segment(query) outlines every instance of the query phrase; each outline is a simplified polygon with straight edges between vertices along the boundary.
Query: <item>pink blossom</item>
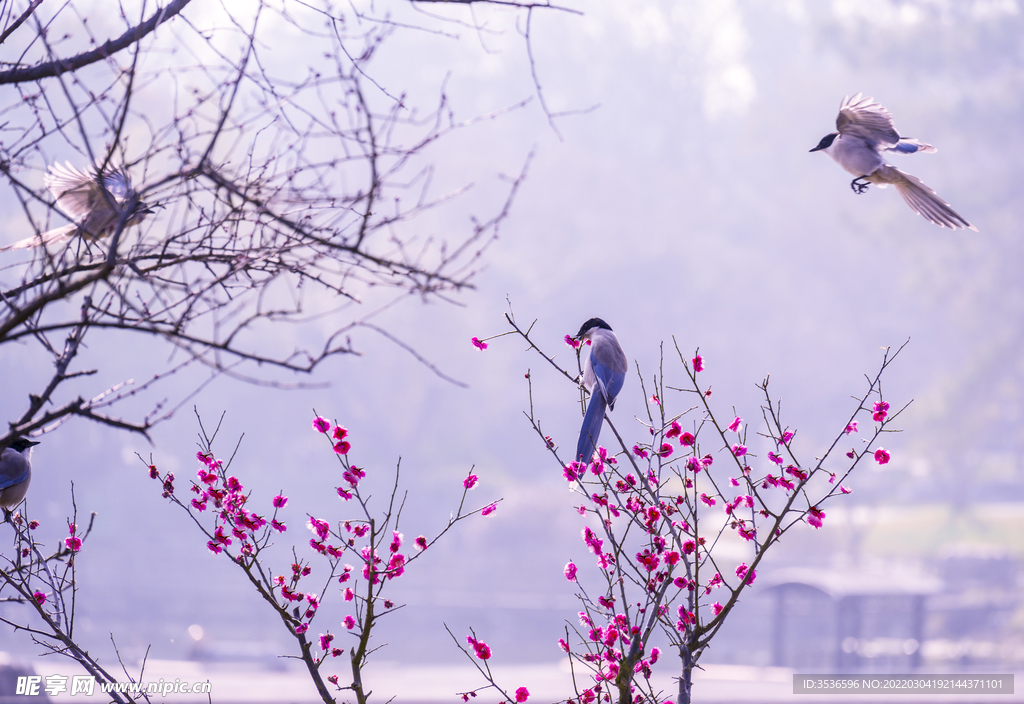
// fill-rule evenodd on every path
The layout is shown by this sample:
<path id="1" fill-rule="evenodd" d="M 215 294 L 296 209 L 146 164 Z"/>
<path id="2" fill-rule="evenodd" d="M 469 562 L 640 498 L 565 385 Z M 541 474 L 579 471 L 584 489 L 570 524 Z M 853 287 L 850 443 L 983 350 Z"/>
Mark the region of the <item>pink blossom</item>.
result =
<path id="1" fill-rule="evenodd" d="M 296 635 L 300 635 L 306 633 L 309 627 L 309 623 L 300 623 L 295 629 Z"/>
<path id="2" fill-rule="evenodd" d="M 568 581 L 575 581 L 577 574 L 577 568 L 575 564 L 571 561 L 566 564 L 564 571 L 564 575 Z"/>
<path id="3" fill-rule="evenodd" d="M 491 650 L 488 645 L 484 642 L 476 639 L 471 636 L 467 636 L 467 642 L 473 647 L 477 657 L 482 660 L 488 660 L 491 656 Z"/>
<path id="4" fill-rule="evenodd" d="M 570 647 L 565 640 L 560 638 L 558 642 L 559 647 L 566 653 L 570 652 Z"/>
<path id="5" fill-rule="evenodd" d="M 696 547 L 695 541 L 688 540 L 683 543 L 683 549 L 684 553 L 688 555 L 693 553 Z"/>
<path id="6" fill-rule="evenodd" d="M 881 401 L 879 402 L 874 402 L 872 419 L 877 422 L 884 422 L 887 415 L 887 412 L 890 406 L 888 402 Z"/>
<path id="7" fill-rule="evenodd" d="M 393 531 L 393 539 L 389 546 L 390 552 L 395 553 L 400 549 L 404 539 L 404 535 L 397 531 Z"/>
<path id="8" fill-rule="evenodd" d="M 681 425 L 677 421 L 673 421 L 670 428 L 665 434 L 665 438 L 671 438 L 676 437 L 680 435 L 682 431 Z"/>
<path id="9" fill-rule="evenodd" d="M 826 514 L 815 506 L 811 506 L 808 511 L 807 522 L 812 526 L 817 529 L 822 527 L 822 519 L 824 519 Z"/>
<path id="10" fill-rule="evenodd" d="M 82 544 L 82 540 L 75 536 L 64 539 L 65 545 L 68 550 L 72 552 L 78 552 L 81 548 Z"/>
<path id="11" fill-rule="evenodd" d="M 646 459 L 648 456 L 648 452 L 640 447 L 639 445 L 634 445 L 632 449 L 633 453 L 643 459 Z"/>
<path id="12" fill-rule="evenodd" d="M 878 448 L 874 454 L 874 458 L 877 463 L 881 465 L 887 464 L 890 461 L 891 457 L 890 453 L 886 450 L 882 448 Z"/>
<path id="13" fill-rule="evenodd" d="M 715 617 L 719 615 L 723 609 L 722 605 L 716 601 L 712 606 L 712 611 Z"/>
<path id="14" fill-rule="evenodd" d="M 343 593 L 343 599 L 348 602 L 353 601 L 355 594 L 351 588 L 346 588 Z"/>
<path id="15" fill-rule="evenodd" d="M 526 702 L 529 697 L 529 690 L 525 687 L 518 687 L 515 692 L 515 699 L 517 703 Z"/>
<path id="16" fill-rule="evenodd" d="M 333 448 L 336 453 L 342 455 L 346 455 L 350 452 L 351 448 L 351 444 L 346 440 L 341 440 L 334 444 Z"/>
<path id="17" fill-rule="evenodd" d="M 342 426 L 338 425 L 334 429 L 332 436 L 334 440 L 344 440 L 348 433 L 348 430 Z"/>
<path id="18" fill-rule="evenodd" d="M 356 622 L 352 615 L 346 615 L 342 622 L 346 629 L 350 630 L 354 628 L 356 624 Z"/>
<path id="19" fill-rule="evenodd" d="M 656 405 L 660 405 L 660 400 L 656 394 L 652 394 L 650 398 L 650 402 Z M 653 433 L 653 428 L 652 431 Z"/>
<path id="20" fill-rule="evenodd" d="M 733 432 L 739 432 L 742 425 L 742 418 L 737 415 L 727 428 Z"/>
<path id="21" fill-rule="evenodd" d="M 425 536 L 421 535 L 415 539 L 414 543 L 417 548 L 421 551 L 428 549 L 428 542 Z"/>
<path id="22" fill-rule="evenodd" d="M 567 334 L 564 339 L 565 343 L 574 349 L 578 349 L 582 344 Z"/>
<path id="23" fill-rule="evenodd" d="M 496 510 L 496 503 L 492 503 L 481 510 L 481 515 L 484 516 L 490 515 L 492 513 Z"/>
<path id="24" fill-rule="evenodd" d="M 715 499 L 710 497 L 706 493 L 702 493 L 700 498 L 702 502 L 709 506 L 713 506 L 716 502 Z"/>
<path id="25" fill-rule="evenodd" d="M 463 487 L 467 490 L 473 489 L 477 483 L 478 479 L 477 475 L 470 473 L 463 482 Z"/>
<path id="26" fill-rule="evenodd" d="M 852 489 L 850 489 L 842 485 L 840 485 L 840 489 L 841 493 L 845 494 L 849 494 L 852 493 Z"/>
<path id="27" fill-rule="evenodd" d="M 474 346 L 481 350 L 486 350 L 487 346 L 487 343 L 480 340 L 476 337 L 472 337 L 471 341 Z"/>
<path id="28" fill-rule="evenodd" d="M 747 454 L 747 447 L 740 444 L 734 444 L 731 448 L 732 453 L 737 457 L 741 457 Z"/>
<path id="29" fill-rule="evenodd" d="M 692 358 L 692 363 L 695 374 L 704 370 L 704 366 L 703 359 L 701 355 L 697 354 L 696 356 Z"/>
<path id="30" fill-rule="evenodd" d="M 328 633 L 326 634 L 320 634 L 319 639 L 320 648 L 326 652 L 329 648 L 330 644 L 334 638 L 333 634 Z"/>
<path id="31" fill-rule="evenodd" d="M 846 426 L 845 433 L 848 435 L 854 432 L 858 432 L 858 422 L 855 420 L 851 422 Z"/>
<path id="32" fill-rule="evenodd" d="M 319 537 L 320 541 L 326 540 L 329 534 L 329 524 L 325 521 L 320 520 L 310 516 L 307 526 Z"/>
<path id="33" fill-rule="evenodd" d="M 41 605 L 45 604 L 47 596 L 43 592 L 39 591 L 35 591 L 33 594 L 33 598 L 37 603 L 37 604 Z"/>
<path id="34" fill-rule="evenodd" d="M 673 446 L 668 442 L 662 444 L 659 452 L 658 453 L 660 457 L 665 458 L 670 457 L 673 452 Z"/>
<path id="35" fill-rule="evenodd" d="M 679 438 L 679 442 L 681 446 L 692 446 L 695 441 L 695 436 L 691 433 L 687 431 L 682 433 Z"/>
<path id="36" fill-rule="evenodd" d="M 273 504 L 274 508 L 283 508 L 287 504 L 288 498 L 282 495 L 276 495 L 273 499 Z"/>
<path id="37" fill-rule="evenodd" d="M 788 444 L 792 440 L 794 436 L 794 432 L 788 431 L 788 430 L 783 432 L 781 439 L 782 444 Z"/>
<path id="38" fill-rule="evenodd" d="M 325 433 L 329 432 L 331 425 L 327 419 L 317 416 L 312 422 L 312 426 L 314 430 L 321 433 Z"/>
<path id="39" fill-rule="evenodd" d="M 783 459 L 780 455 L 774 454 L 776 453 L 769 451 L 768 456 L 769 460 L 778 465 L 780 465 L 783 463 Z"/>
<path id="40" fill-rule="evenodd" d="M 741 581 L 745 581 L 747 585 L 752 585 L 756 577 L 756 570 L 750 570 L 748 575 L 748 567 L 745 562 L 735 569 L 736 575 Z"/>

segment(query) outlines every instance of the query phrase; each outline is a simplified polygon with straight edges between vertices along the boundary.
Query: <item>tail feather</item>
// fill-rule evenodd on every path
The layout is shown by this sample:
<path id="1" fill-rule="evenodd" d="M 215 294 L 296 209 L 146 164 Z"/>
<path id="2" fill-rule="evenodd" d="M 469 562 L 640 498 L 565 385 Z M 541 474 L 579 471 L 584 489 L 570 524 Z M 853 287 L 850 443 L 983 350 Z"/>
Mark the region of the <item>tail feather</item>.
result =
<path id="1" fill-rule="evenodd" d="M 79 226 L 73 224 L 69 224 L 19 241 L 10 245 L 5 246 L 0 249 L 2 251 L 25 249 L 38 247 L 65 241 L 71 238 L 77 230 Z"/>
<path id="2" fill-rule="evenodd" d="M 915 153 L 919 151 L 923 153 L 932 153 L 938 151 L 935 147 L 916 139 L 908 138 L 901 138 L 897 144 L 887 150 L 894 151 L 905 154 Z"/>
<path id="3" fill-rule="evenodd" d="M 911 209 L 929 221 L 939 226 L 954 229 L 970 229 L 977 232 L 977 228 L 963 218 L 946 202 L 918 178 L 891 166 L 887 165 L 875 172 L 887 182 L 894 184 L 899 194 Z"/>
<path id="4" fill-rule="evenodd" d="M 591 395 L 589 404 L 583 422 L 577 446 L 576 461 L 589 462 L 595 452 L 605 413 L 606 404 L 602 393 L 596 392 Z"/>

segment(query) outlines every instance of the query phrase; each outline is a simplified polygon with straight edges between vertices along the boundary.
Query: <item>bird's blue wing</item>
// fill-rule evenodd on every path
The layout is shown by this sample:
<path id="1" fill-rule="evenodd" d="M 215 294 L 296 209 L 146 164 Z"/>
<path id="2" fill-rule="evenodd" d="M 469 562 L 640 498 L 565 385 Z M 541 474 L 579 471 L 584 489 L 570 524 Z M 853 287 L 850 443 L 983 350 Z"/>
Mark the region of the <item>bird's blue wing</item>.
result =
<path id="1" fill-rule="evenodd" d="M 609 406 L 613 406 L 614 402 L 624 383 L 625 375 L 625 370 L 618 370 L 614 360 L 603 360 L 597 355 L 592 354 L 590 360 L 595 376 L 598 381 L 593 392 L 594 397 L 599 394 L 603 396 L 605 401 Z M 601 386 L 598 392 L 597 386 Z"/>
<path id="2" fill-rule="evenodd" d="M 14 450 L 9 448 L 5 448 L 0 456 L 0 490 L 20 483 L 24 481 L 29 477 L 30 471 L 30 466 L 28 462 L 21 454 Z"/>

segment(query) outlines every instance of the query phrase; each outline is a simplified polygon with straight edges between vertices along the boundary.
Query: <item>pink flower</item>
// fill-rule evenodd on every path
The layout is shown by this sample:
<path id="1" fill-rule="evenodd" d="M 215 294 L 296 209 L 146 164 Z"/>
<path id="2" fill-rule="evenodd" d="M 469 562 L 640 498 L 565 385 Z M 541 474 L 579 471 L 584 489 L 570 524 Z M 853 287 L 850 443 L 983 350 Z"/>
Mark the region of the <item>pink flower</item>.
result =
<path id="1" fill-rule="evenodd" d="M 33 594 L 33 598 L 37 603 L 37 604 L 41 605 L 45 604 L 46 600 L 46 595 L 42 592 L 36 590 Z"/>
<path id="2" fill-rule="evenodd" d="M 273 506 L 276 508 L 283 508 L 287 504 L 288 498 L 282 495 L 276 495 L 273 500 Z"/>
<path id="3" fill-rule="evenodd" d="M 355 619 L 350 615 L 346 615 L 342 622 L 345 627 L 350 630 L 354 628 L 356 624 Z"/>
<path id="4" fill-rule="evenodd" d="M 716 601 L 712 606 L 712 611 L 715 617 L 719 615 L 723 609 L 722 605 Z"/>
<path id="5" fill-rule="evenodd" d="M 713 506 L 716 502 L 715 499 L 710 497 L 706 493 L 702 493 L 700 498 L 702 502 L 709 506 Z"/>
<path id="6" fill-rule="evenodd" d="M 847 435 L 858 431 L 858 422 L 854 420 L 847 425 L 845 431 Z"/>
<path id="7" fill-rule="evenodd" d="M 488 660 L 491 656 L 491 650 L 485 642 L 477 640 L 471 636 L 467 636 L 467 642 L 473 647 L 477 657 L 482 660 Z"/>
<path id="8" fill-rule="evenodd" d="M 343 599 L 348 602 L 353 601 L 355 594 L 351 588 L 346 588 L 343 593 Z"/>
<path id="9" fill-rule="evenodd" d="M 681 425 L 677 422 L 673 421 L 669 430 L 665 434 L 665 438 L 671 438 L 676 437 L 680 435 L 682 431 Z"/>
<path id="10" fill-rule="evenodd" d="M 330 644 L 334 638 L 333 634 L 328 633 L 326 634 L 320 634 L 319 639 L 320 648 L 326 652 L 329 648 Z"/>
<path id="11" fill-rule="evenodd" d="M 701 372 L 704 368 L 703 359 L 698 353 L 692 360 L 693 368 L 695 373 Z"/>
<path id="12" fill-rule="evenodd" d="M 662 444 L 659 452 L 658 453 L 660 457 L 664 458 L 668 458 L 673 452 L 673 448 L 671 444 L 666 442 Z"/>
<path id="13" fill-rule="evenodd" d="M 567 334 L 564 339 L 565 343 L 574 349 L 578 349 L 582 344 Z"/>
<path id="14" fill-rule="evenodd" d="M 399 550 L 402 544 L 404 539 L 404 535 L 397 531 L 393 531 L 393 539 L 389 547 L 390 552 L 395 553 Z"/>
<path id="15" fill-rule="evenodd" d="M 732 453 L 737 457 L 741 457 L 747 454 L 747 447 L 740 444 L 734 444 L 731 448 Z"/>
<path id="16" fill-rule="evenodd" d="M 733 432 L 739 432 L 742 425 L 742 418 L 737 415 L 727 428 Z"/>
<path id="17" fill-rule="evenodd" d="M 846 494 L 852 493 L 852 490 L 842 485 L 840 485 L 840 489 L 841 493 Z"/>
<path id="18" fill-rule="evenodd" d="M 560 638 L 558 642 L 559 647 L 566 653 L 570 652 L 570 647 L 565 640 Z"/>
<path id="19" fill-rule="evenodd" d="M 307 526 L 318 536 L 321 541 L 326 540 L 329 534 L 329 524 L 325 521 L 320 520 L 310 516 Z"/>
<path id="20" fill-rule="evenodd" d="M 890 453 L 886 450 L 882 448 L 878 448 L 874 454 L 874 458 L 877 463 L 881 465 L 887 464 L 890 461 L 891 457 Z"/>
<path id="21" fill-rule="evenodd" d="M 308 630 L 309 624 L 307 623 L 302 623 L 295 628 L 295 633 L 298 635 L 304 634 Z"/>
<path id="22" fill-rule="evenodd" d="M 478 476 L 474 474 L 470 473 L 463 482 L 463 487 L 467 490 L 473 489 L 476 484 L 478 480 Z"/>
<path id="23" fill-rule="evenodd" d="M 65 544 L 68 550 L 72 552 L 77 552 L 81 549 L 82 541 L 80 538 L 74 536 L 65 539 Z"/>
<path id="24" fill-rule="evenodd" d="M 692 446 L 695 441 L 695 437 L 692 433 L 688 432 L 683 432 L 679 438 L 679 442 L 681 446 Z"/>
<path id="25" fill-rule="evenodd" d="M 484 516 L 490 515 L 492 513 L 496 510 L 496 503 L 492 503 L 481 510 L 481 515 Z"/>
<path id="26" fill-rule="evenodd" d="M 515 692 L 515 699 L 517 703 L 521 703 L 527 701 L 530 693 L 526 687 L 518 687 Z"/>
<path id="27" fill-rule="evenodd" d="M 476 337 L 472 337 L 471 340 L 472 344 L 477 348 L 481 350 L 486 350 L 487 346 L 487 343 L 480 340 Z"/>
<path id="28" fill-rule="evenodd" d="M 421 551 L 428 549 L 428 542 L 424 535 L 420 535 L 415 539 L 414 543 L 417 548 Z"/>
<path id="29" fill-rule="evenodd" d="M 748 575 L 748 567 L 745 562 L 735 569 L 736 575 L 741 581 L 745 581 L 747 585 L 752 585 L 756 577 L 756 570 L 750 570 Z"/>
<path id="30" fill-rule="evenodd" d="M 782 434 L 781 441 L 782 443 L 787 444 L 791 441 L 794 436 L 793 432 L 787 430 Z"/>
<path id="31" fill-rule="evenodd" d="M 318 416 L 312 421 L 312 426 L 315 431 L 322 433 L 326 433 L 330 430 L 331 426 L 330 422 L 326 419 Z"/>
<path id="32" fill-rule="evenodd" d="M 643 459 L 647 459 L 648 455 L 647 451 L 643 449 L 638 445 L 634 445 L 632 449 L 633 453 Z"/>
<path id="33" fill-rule="evenodd" d="M 347 455 L 351 449 L 351 444 L 346 440 L 341 440 L 334 444 L 333 448 L 336 454 Z"/>
<path id="34" fill-rule="evenodd" d="M 577 568 L 575 564 L 571 561 L 567 563 L 564 569 L 564 575 L 568 581 L 575 581 L 577 574 Z"/>
<path id="35" fill-rule="evenodd" d="M 683 550 L 685 554 L 691 554 L 695 551 L 696 546 L 695 542 L 691 540 L 688 540 L 683 543 Z"/>
<path id="36" fill-rule="evenodd" d="M 879 402 L 875 402 L 873 408 L 873 414 L 872 418 L 877 422 L 883 422 L 887 416 L 887 412 L 890 406 L 888 402 L 881 401 Z"/>
<path id="37" fill-rule="evenodd" d="M 344 440 L 348 433 L 349 430 L 339 425 L 334 428 L 332 435 L 333 439 L 338 440 Z"/>
<path id="38" fill-rule="evenodd" d="M 769 451 L 768 456 L 769 460 L 778 465 L 780 465 L 783 463 L 783 459 L 780 455 L 774 454 L 776 453 Z"/>
<path id="39" fill-rule="evenodd" d="M 824 519 L 826 514 L 816 507 L 812 506 L 808 511 L 807 522 L 812 526 L 817 529 L 822 527 L 822 519 Z"/>

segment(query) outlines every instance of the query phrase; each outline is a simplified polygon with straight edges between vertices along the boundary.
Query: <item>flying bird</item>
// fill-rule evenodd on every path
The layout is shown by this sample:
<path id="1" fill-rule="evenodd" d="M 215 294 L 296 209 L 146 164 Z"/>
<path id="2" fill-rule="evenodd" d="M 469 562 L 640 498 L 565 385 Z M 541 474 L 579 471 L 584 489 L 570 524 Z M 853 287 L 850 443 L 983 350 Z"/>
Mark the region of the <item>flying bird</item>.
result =
<path id="1" fill-rule="evenodd" d="M 895 129 L 892 114 L 884 107 L 859 93 L 842 101 L 836 124 L 837 131 L 826 135 L 811 152 L 822 151 L 830 156 L 847 171 L 855 176 L 850 187 L 858 194 L 864 193 L 871 182 L 883 188 L 892 183 L 909 207 L 932 223 L 953 229 L 977 229 L 957 213 L 931 189 L 919 179 L 885 162 L 882 152 L 895 152 L 904 154 L 936 152 L 936 148 L 919 140 L 901 137 Z"/>
<path id="2" fill-rule="evenodd" d="M 21 437 L 15 440 L 0 453 L 0 507 L 9 510 L 18 505 L 24 498 L 27 492 L 31 477 L 31 465 L 30 461 L 31 447 L 40 443 Z"/>
<path id="3" fill-rule="evenodd" d="M 107 168 L 97 180 L 96 173 L 84 173 L 66 161 L 63 166 L 58 163 L 51 165 L 48 173 L 44 177 L 44 184 L 54 196 L 58 208 L 74 222 L 3 247 L 0 251 L 31 248 L 65 241 L 78 234 L 89 241 L 109 236 L 115 231 L 125 209 L 131 205 L 136 194 L 128 174 L 123 168 Z M 141 223 L 153 211 L 142 202 L 134 201 L 134 210 L 127 216 L 125 227 Z"/>
<path id="4" fill-rule="evenodd" d="M 592 391 L 581 429 L 576 452 L 576 460 L 589 463 L 595 451 L 606 409 L 613 409 L 616 398 L 623 385 L 627 368 L 626 356 L 610 326 L 600 318 L 591 318 L 584 323 L 575 337 L 582 340 L 591 340 L 591 350 L 584 367 L 583 384 Z"/>

